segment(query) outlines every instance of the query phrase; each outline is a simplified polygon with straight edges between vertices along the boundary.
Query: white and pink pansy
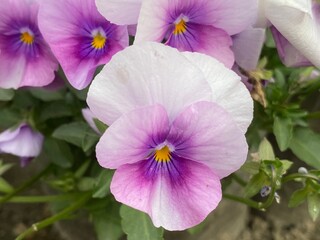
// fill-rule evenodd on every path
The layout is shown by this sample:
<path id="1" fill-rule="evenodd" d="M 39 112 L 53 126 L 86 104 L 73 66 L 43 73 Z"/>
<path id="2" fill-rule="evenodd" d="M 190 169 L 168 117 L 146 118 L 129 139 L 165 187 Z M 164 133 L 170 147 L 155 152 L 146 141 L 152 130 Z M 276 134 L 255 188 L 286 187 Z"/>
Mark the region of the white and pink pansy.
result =
<path id="1" fill-rule="evenodd" d="M 215 209 L 221 199 L 220 179 L 227 176 L 238 169 L 246 160 L 248 148 L 244 135 L 252 119 L 253 103 L 248 91 L 241 81 L 240 77 L 213 58 L 199 53 L 181 52 L 173 48 L 157 43 L 145 43 L 129 47 L 114 56 L 93 81 L 88 93 L 87 102 L 93 114 L 109 126 L 97 145 L 96 153 L 99 164 L 105 168 L 117 169 L 111 184 L 111 191 L 117 200 L 132 207 L 148 213 L 156 227 L 161 226 L 169 230 L 182 230 L 193 226 L 203 221 L 210 212 Z"/>

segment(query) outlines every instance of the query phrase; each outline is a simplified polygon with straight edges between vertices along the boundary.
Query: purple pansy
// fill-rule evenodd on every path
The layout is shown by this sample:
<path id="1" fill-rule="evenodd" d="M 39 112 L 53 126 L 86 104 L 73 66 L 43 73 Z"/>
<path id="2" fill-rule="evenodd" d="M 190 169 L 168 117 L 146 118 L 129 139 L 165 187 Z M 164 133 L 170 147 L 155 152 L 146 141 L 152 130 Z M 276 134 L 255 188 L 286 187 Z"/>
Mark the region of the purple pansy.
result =
<path id="1" fill-rule="evenodd" d="M 60 63 L 71 85 L 77 89 L 82 89 L 88 86 L 91 81 L 97 66 L 107 63 L 113 55 L 128 45 L 128 34 L 126 26 L 119 26 L 112 24 L 99 14 L 95 5 L 94 0 L 48 0 L 41 3 L 39 14 L 39 22 L 40 28 L 43 34 Z"/>
<path id="2" fill-rule="evenodd" d="M 58 63 L 44 40 L 38 28 L 37 16 L 39 7 L 37 2 L 24 0 L 4 0 L 1 2 L 0 13 L 0 88 L 18 88 L 24 86 L 45 86 L 54 80 L 54 72 L 58 67 Z"/>
<path id="3" fill-rule="evenodd" d="M 21 161 L 21 166 L 25 166 L 32 158 L 36 157 L 40 154 L 42 147 L 44 136 L 40 133 L 35 131 L 27 124 L 23 123 L 18 127 L 14 129 L 9 129 L 4 131 L 0 133 L 0 153 L 6 153 L 14 155 L 20 157 Z"/>
<path id="4" fill-rule="evenodd" d="M 116 54 L 113 58 L 95 78 L 89 90 L 87 102 L 94 115 L 110 126 L 102 136 L 96 148 L 96 154 L 100 165 L 106 168 L 117 169 L 111 184 L 111 191 L 117 200 L 132 207 L 148 213 L 156 227 L 161 226 L 169 230 L 182 230 L 193 226 L 203 221 L 210 212 L 215 209 L 221 199 L 220 179 L 237 170 L 245 161 L 248 149 L 244 134 L 252 118 L 252 100 L 248 91 L 241 82 L 240 77 L 213 58 L 199 53 L 182 52 L 159 43 L 146 43 L 132 46 Z"/>

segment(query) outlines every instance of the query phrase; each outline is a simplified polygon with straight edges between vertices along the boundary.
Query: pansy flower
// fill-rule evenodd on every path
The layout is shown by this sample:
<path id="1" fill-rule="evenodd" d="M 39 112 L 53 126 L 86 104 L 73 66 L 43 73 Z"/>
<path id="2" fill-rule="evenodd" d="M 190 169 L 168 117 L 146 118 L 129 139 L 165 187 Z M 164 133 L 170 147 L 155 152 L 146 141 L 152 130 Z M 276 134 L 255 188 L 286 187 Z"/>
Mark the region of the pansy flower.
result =
<path id="1" fill-rule="evenodd" d="M 199 53 L 180 52 L 176 49 L 157 43 L 146 43 L 132 46 L 115 55 L 112 59 L 97 76 L 89 89 L 87 102 L 94 115 L 110 126 L 102 136 L 96 148 L 96 155 L 101 167 L 116 169 L 111 185 L 111 191 L 118 201 L 149 214 L 155 226 L 161 226 L 169 230 L 182 230 L 193 226 L 203 221 L 210 212 L 215 209 L 221 199 L 220 179 L 237 170 L 245 161 L 247 154 L 247 145 L 244 135 L 252 117 L 252 100 L 247 89 L 241 82 L 240 77 L 213 58 Z"/>
<path id="2" fill-rule="evenodd" d="M 49 0 L 42 1 L 39 13 L 39 22 L 40 28 L 43 34 L 60 63 L 71 85 L 77 89 L 82 89 L 88 86 L 91 81 L 97 66 L 107 63 L 111 59 L 112 55 L 121 50 L 128 45 L 128 35 L 126 27 L 113 24 L 100 15 L 96 8 L 94 0 Z"/>
<path id="3" fill-rule="evenodd" d="M 281 60 L 288 66 L 303 66 L 312 64 L 319 68 L 320 66 L 320 19 L 320 2 L 313 0 L 294 0 L 290 1 L 284 0 L 264 0 L 265 13 L 267 18 L 273 26 L 272 28 L 273 34 Z"/>
<path id="4" fill-rule="evenodd" d="M 0 133 L 0 153 L 6 153 L 14 155 L 20 157 L 22 167 L 29 163 L 33 158 L 38 156 L 41 151 L 44 138 L 42 134 L 33 130 L 28 124 L 24 123 L 18 126 L 17 128 L 13 129 L 9 129 L 4 131 Z"/>
<path id="5" fill-rule="evenodd" d="M 24 86 L 43 86 L 47 85 L 55 79 L 54 71 L 58 69 L 58 64 L 56 60 L 42 36 L 38 28 L 37 16 L 39 7 L 37 2 L 24 0 L 2 0 L 0 8 L 0 88 L 18 88 Z"/>

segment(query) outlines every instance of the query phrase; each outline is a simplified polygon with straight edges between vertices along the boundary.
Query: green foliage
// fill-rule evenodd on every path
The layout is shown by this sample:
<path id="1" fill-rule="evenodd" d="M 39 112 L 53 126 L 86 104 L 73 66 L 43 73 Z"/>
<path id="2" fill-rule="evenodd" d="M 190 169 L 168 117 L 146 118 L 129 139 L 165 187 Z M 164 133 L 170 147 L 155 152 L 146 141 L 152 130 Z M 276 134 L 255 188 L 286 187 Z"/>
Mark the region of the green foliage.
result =
<path id="1" fill-rule="evenodd" d="M 110 186 L 114 171 L 110 170 L 101 170 L 100 174 L 99 175 L 96 179 L 93 193 L 92 197 L 95 198 L 103 198 L 107 196 L 110 192 Z"/>
<path id="2" fill-rule="evenodd" d="M 12 89 L 1 89 L 0 87 L 0 101 L 8 101 L 12 100 L 15 94 L 14 90 Z"/>
<path id="3" fill-rule="evenodd" d="M 123 231 L 127 234 L 128 240 L 163 240 L 163 229 L 161 228 L 155 228 L 153 225 L 149 216 L 144 213 L 124 205 L 122 205 L 120 209 L 120 213 L 122 220 L 122 225 Z"/>
<path id="4" fill-rule="evenodd" d="M 320 193 L 311 193 L 313 194 L 309 194 L 307 199 L 308 205 L 308 211 L 310 215 L 314 222 L 315 221 L 316 221 L 319 216 L 320 212 Z"/>
<path id="5" fill-rule="evenodd" d="M 273 132 L 275 136 L 279 147 L 281 151 L 285 151 L 288 148 L 293 135 L 293 124 L 291 119 L 290 118 L 276 117 L 274 119 Z"/>
<path id="6" fill-rule="evenodd" d="M 44 151 L 48 159 L 53 163 L 63 168 L 67 168 L 71 167 L 74 161 L 73 155 L 70 148 L 68 144 L 63 141 L 58 140 L 51 138 L 46 138 L 44 142 Z"/>

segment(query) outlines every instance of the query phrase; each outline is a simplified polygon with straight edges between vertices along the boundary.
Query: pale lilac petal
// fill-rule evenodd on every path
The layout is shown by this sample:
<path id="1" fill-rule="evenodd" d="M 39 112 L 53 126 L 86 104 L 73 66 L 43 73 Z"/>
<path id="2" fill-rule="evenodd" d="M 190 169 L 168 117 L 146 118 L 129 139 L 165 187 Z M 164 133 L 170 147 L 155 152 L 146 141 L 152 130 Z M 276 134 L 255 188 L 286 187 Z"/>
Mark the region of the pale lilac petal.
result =
<path id="1" fill-rule="evenodd" d="M 89 108 L 85 108 L 83 109 L 82 110 L 82 114 L 84 118 L 89 125 L 96 133 L 100 135 L 101 134 L 96 125 L 94 121 L 94 118 L 96 118 Z"/>
<path id="2" fill-rule="evenodd" d="M 133 164 L 123 166 L 116 170 L 111 185 L 111 191 L 117 200 L 125 204 L 149 214 L 155 226 L 164 228 L 171 231 L 176 230 L 183 230 L 195 226 L 205 219 L 210 212 L 215 209 L 221 199 L 221 188 L 219 178 L 206 166 L 195 162 L 179 158 L 176 167 L 180 174 L 172 174 L 166 167 L 159 170 L 158 175 L 151 178 L 145 173 L 146 170 L 144 161 Z"/>
<path id="3" fill-rule="evenodd" d="M 174 144 L 176 154 L 184 158 L 190 159 L 206 165 L 219 177 L 222 178 L 239 169 L 241 165 L 245 162 L 247 156 L 248 148 L 244 134 L 238 127 L 234 121 L 231 115 L 218 105 L 214 103 L 204 102 L 200 102 L 194 104 L 189 107 L 180 115 L 174 121 L 168 137 L 168 142 Z"/>
<path id="4" fill-rule="evenodd" d="M 117 168 L 124 164 L 137 162 L 147 158 L 154 147 L 163 142 L 169 130 L 169 122 L 167 114 L 164 108 L 159 105 L 152 106 L 136 109 L 122 116 L 109 127 L 103 135 L 97 145 L 96 152 L 97 160 L 102 167 L 109 168 Z"/>
<path id="5" fill-rule="evenodd" d="M 109 126 L 124 113 L 128 112 L 134 108 L 158 103 L 164 106 L 169 116 L 170 120 L 174 119 L 176 115 L 191 103 L 203 100 L 210 100 L 212 95 L 210 87 L 200 69 L 189 61 L 180 53 L 175 49 L 159 43 L 150 43 L 152 42 L 139 45 L 133 45 L 118 53 L 111 60 L 94 79 L 88 93 L 87 103 L 91 110 L 98 118 Z"/>
<path id="6" fill-rule="evenodd" d="M 264 0 L 258 0 L 258 14 L 257 19 L 254 25 L 252 26 L 255 28 L 266 28 L 270 26 L 271 24 L 266 17 L 265 10 L 265 5 L 266 1 Z"/>
<path id="7" fill-rule="evenodd" d="M 225 64 L 226 67 L 231 68 L 234 62 L 234 55 L 230 47 L 232 43 L 231 37 L 224 31 L 211 26 L 202 25 L 191 23 L 187 24 L 187 31 L 183 34 L 177 34 L 179 35 L 171 34 L 171 35 L 166 43 L 168 45 L 176 48 L 181 51 L 187 51 L 204 53 L 213 57 Z"/>
<path id="8" fill-rule="evenodd" d="M 10 56 L 4 53 L 0 52 L 0 87 L 3 88 L 12 88 L 16 89 L 18 88 L 23 77 L 24 71 L 25 73 L 26 60 L 23 56 L 15 57 Z"/>
<path id="9" fill-rule="evenodd" d="M 15 138 L 20 132 L 21 126 L 22 126 L 24 125 L 20 125 L 20 126 L 14 129 L 9 129 L 4 131 L 0 133 L 0 144 L 4 142 L 9 141 Z"/>
<path id="10" fill-rule="evenodd" d="M 275 41 L 279 56 L 282 62 L 287 66 L 292 67 L 306 66 L 310 66 L 313 64 L 305 57 L 287 40 L 276 28 L 272 26 L 271 29 L 273 35 L 274 41 Z"/>
<path id="11" fill-rule="evenodd" d="M 100 13 L 110 21 L 116 24 L 121 25 L 132 25 L 137 24 L 140 10 L 142 2 L 142 0 L 96 0 L 95 2 Z"/>
<path id="12" fill-rule="evenodd" d="M 314 1 L 308 0 L 297 0 L 293 1 L 281 0 L 268 0 L 266 3 L 266 16 L 279 32 L 303 55 L 311 62 L 317 67 L 320 67 L 320 43 L 320 19 L 317 14 L 316 9 L 316 4 L 314 8 L 311 3 Z"/>
<path id="13" fill-rule="evenodd" d="M 212 93 L 212 97 L 211 101 L 215 102 L 224 108 L 233 118 L 236 123 L 243 133 L 245 133 L 252 120 L 253 116 L 253 102 L 249 92 L 246 87 L 241 81 L 241 78 L 234 72 L 227 68 L 222 64 L 216 60 L 208 56 L 202 54 L 186 52 L 182 54 L 190 61 L 201 69 L 211 87 Z"/>
<path id="14" fill-rule="evenodd" d="M 22 157 L 34 157 L 39 155 L 41 151 L 43 142 L 43 135 L 39 133 L 32 130 L 29 126 L 23 125 L 20 129 L 19 133 L 16 137 L 4 142 L 0 142 L 0 151 L 2 152 L 11 154 Z"/>
<path id="15" fill-rule="evenodd" d="M 246 70 L 252 70 L 256 69 L 259 59 L 261 52 L 265 39 L 265 29 L 259 28 L 250 28 L 238 34 L 233 37 L 233 46 L 232 48 L 235 55 L 236 63 L 242 68 Z"/>

